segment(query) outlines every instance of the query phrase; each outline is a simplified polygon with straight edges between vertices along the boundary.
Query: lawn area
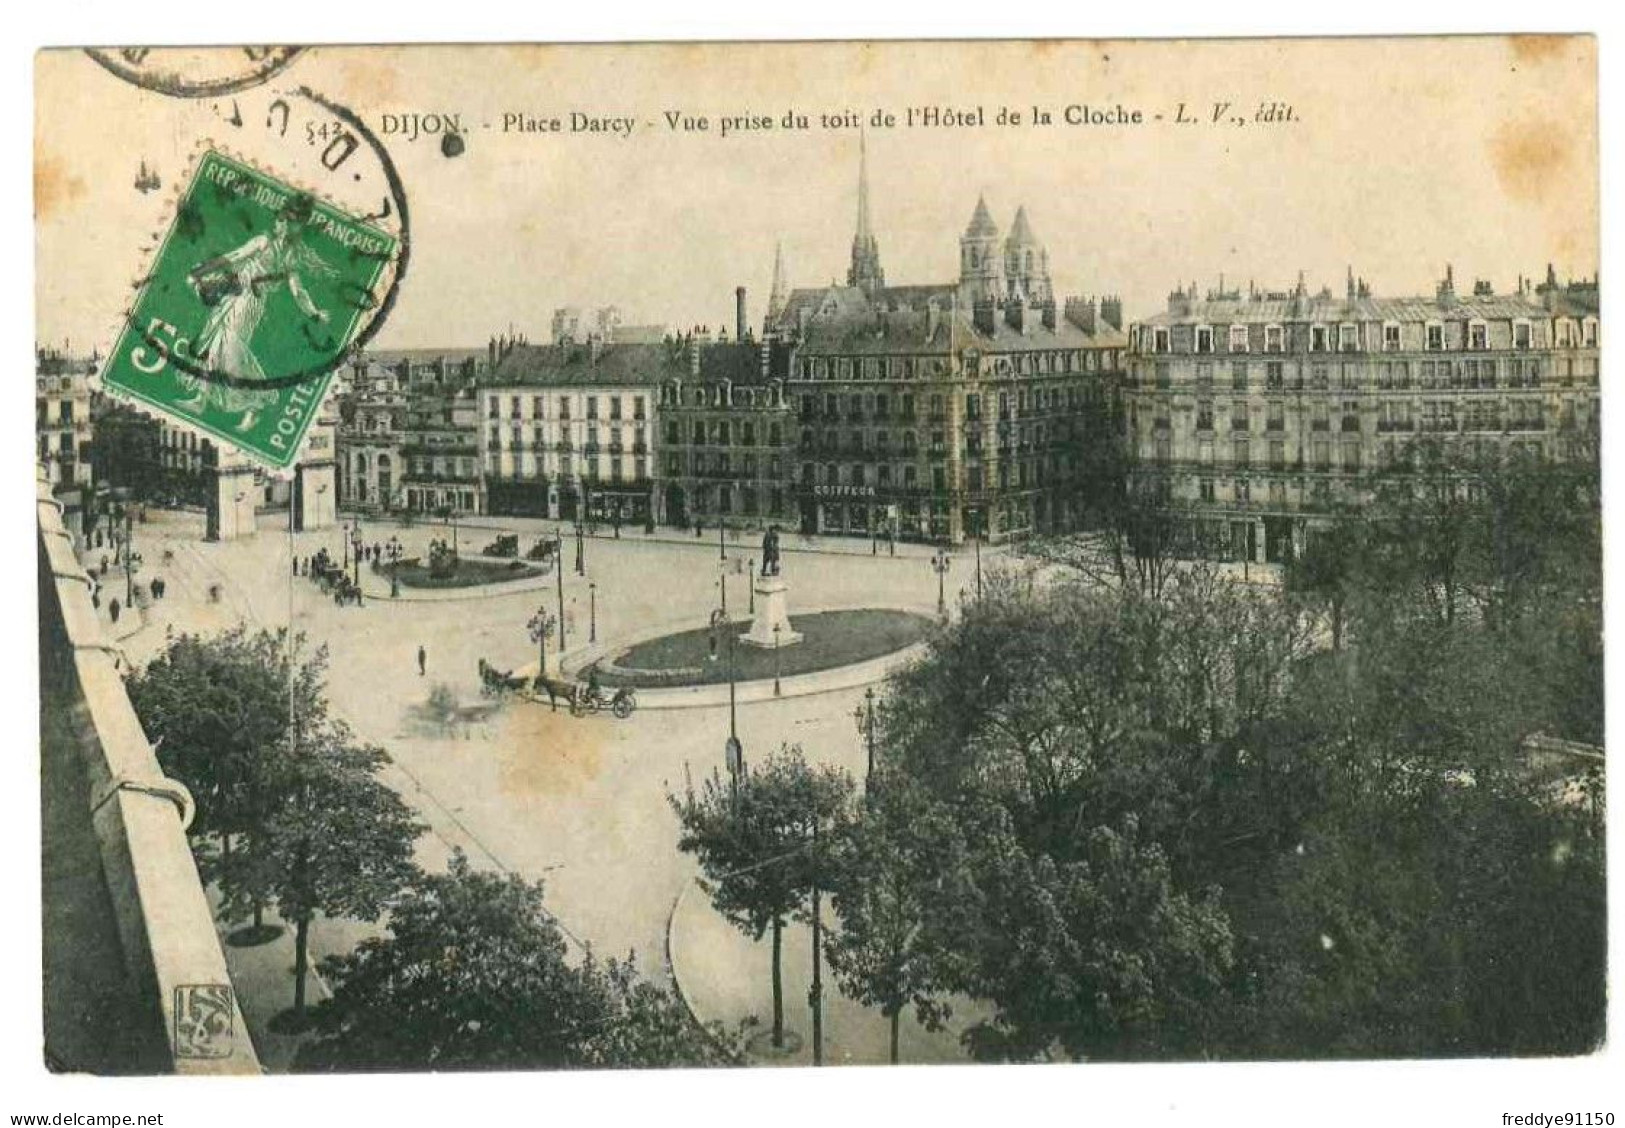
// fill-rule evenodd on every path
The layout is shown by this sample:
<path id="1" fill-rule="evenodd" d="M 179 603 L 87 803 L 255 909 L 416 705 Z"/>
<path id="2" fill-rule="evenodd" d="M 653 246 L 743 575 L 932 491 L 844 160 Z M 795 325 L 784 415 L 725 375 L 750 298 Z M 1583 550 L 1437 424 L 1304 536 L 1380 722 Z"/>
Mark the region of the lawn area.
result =
<path id="1" fill-rule="evenodd" d="M 460 588 L 507 582 L 545 574 L 543 570 L 521 560 L 464 556 L 458 559 L 455 572 L 444 576 L 431 575 L 428 566 L 418 559 L 402 559 L 398 566 L 398 578 L 402 587 L 426 589 L 443 589 Z M 390 570 L 387 565 L 379 568 L 378 573 L 387 579 Z"/>
<path id="2" fill-rule="evenodd" d="M 925 639 L 936 626 L 934 619 L 908 611 L 856 609 L 793 616 L 793 627 L 805 636 L 800 643 L 782 648 L 777 654 L 778 672 L 784 677 L 846 666 L 889 654 Z M 612 663 L 599 663 L 599 676 L 603 685 L 649 687 L 725 683 L 729 676 L 727 636 L 718 638 L 717 655 L 713 660 L 711 630 L 702 628 L 664 636 L 639 644 L 613 657 Z M 775 652 L 740 643 L 733 646 L 737 681 L 748 681 L 775 677 Z M 750 630 L 748 620 L 729 625 L 736 637 Z"/>

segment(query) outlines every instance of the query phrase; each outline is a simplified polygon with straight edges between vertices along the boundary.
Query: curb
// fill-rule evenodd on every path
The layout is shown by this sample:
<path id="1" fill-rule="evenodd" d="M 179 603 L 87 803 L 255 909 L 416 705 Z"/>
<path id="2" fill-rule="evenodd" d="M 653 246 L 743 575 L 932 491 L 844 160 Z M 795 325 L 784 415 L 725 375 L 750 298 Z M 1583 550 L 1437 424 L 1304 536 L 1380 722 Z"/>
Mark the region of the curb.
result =
<path id="1" fill-rule="evenodd" d="M 688 1016 L 705 1038 L 722 1053 L 740 1065 L 749 1065 L 748 1059 L 736 1054 L 714 1034 L 711 1028 L 701 1017 L 683 988 L 677 972 L 675 949 L 675 924 L 676 916 L 691 888 L 697 887 L 697 878 L 691 877 L 685 879 L 668 913 L 664 937 L 664 955 L 667 969 L 674 991 Z"/>

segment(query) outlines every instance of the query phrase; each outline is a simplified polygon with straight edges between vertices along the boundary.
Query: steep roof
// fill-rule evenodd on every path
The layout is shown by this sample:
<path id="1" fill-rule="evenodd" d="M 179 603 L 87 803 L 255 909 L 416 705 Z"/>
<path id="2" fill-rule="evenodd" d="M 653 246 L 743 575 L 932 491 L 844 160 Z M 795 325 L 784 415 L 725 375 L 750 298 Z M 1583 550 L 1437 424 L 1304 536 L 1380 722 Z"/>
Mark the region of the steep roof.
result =
<path id="1" fill-rule="evenodd" d="M 991 215 L 985 200 L 985 196 L 979 196 L 971 221 L 966 231 L 966 237 L 985 236 L 997 236 L 998 228 Z"/>
<path id="2" fill-rule="evenodd" d="M 501 360 L 484 382 L 489 386 L 595 386 L 656 387 L 666 380 L 688 374 L 688 363 L 681 350 L 674 345 L 663 342 L 658 344 L 614 343 L 594 348 L 588 344 L 526 345 L 517 346 Z"/>
<path id="3" fill-rule="evenodd" d="M 1357 297 L 1353 299 L 1321 296 L 1306 297 L 1296 304 L 1292 299 L 1263 299 L 1232 298 L 1190 302 L 1181 312 L 1163 311 L 1140 320 L 1143 325 L 1160 325 L 1202 323 L 1225 324 L 1251 324 L 1321 322 L 1394 321 L 1398 322 L 1538 319 L 1551 315 L 1537 297 L 1515 295 L 1460 296 L 1447 303 L 1433 297 Z"/>

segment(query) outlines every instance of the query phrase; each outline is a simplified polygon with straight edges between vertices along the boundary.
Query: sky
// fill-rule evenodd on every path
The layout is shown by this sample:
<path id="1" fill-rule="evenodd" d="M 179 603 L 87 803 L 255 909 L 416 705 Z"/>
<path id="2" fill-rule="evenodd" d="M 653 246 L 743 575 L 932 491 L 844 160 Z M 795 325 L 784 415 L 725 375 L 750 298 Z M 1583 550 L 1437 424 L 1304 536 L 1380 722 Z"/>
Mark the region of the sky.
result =
<path id="1" fill-rule="evenodd" d="M 981 194 L 1004 230 L 1022 203 L 1049 255 L 1057 294 L 1121 295 L 1129 319 L 1158 311 L 1175 285 L 1289 287 L 1299 274 L 1340 292 L 1349 266 L 1380 294 L 1428 293 L 1450 263 L 1460 287 L 1479 277 L 1511 290 L 1519 273 L 1588 276 L 1597 270 L 1596 48 L 1588 37 L 1405 39 L 510 47 L 313 48 L 239 104 L 248 128 L 227 124 L 230 100 L 182 100 L 125 83 L 76 50 L 36 55 L 37 330 L 41 342 L 107 349 L 153 241 L 174 214 L 174 188 L 201 146 L 225 140 L 278 171 L 310 171 L 326 140 L 280 150 L 249 139 L 271 97 L 301 85 L 355 111 L 383 142 L 410 201 L 412 260 L 377 347 L 476 346 L 509 327 L 544 341 L 554 307 L 617 305 L 628 323 L 732 325 L 734 287 L 748 287 L 751 321 L 760 324 L 777 243 L 794 287 L 844 280 L 855 219 L 858 129 L 823 126 L 818 115 L 854 113 L 865 123 L 874 225 L 888 282 L 937 283 L 957 276 L 958 241 Z M 385 115 L 459 114 L 466 150 L 448 158 L 434 135 L 411 139 Z M 1067 105 L 1142 114 L 1141 124 L 1064 125 Z M 905 126 L 908 108 L 983 114 L 981 126 Z M 570 113 L 632 121 L 630 136 L 570 129 Z M 562 120 L 560 133 L 503 131 L 505 115 Z M 143 161 L 161 174 L 164 191 L 138 193 L 133 180 Z M 1291 106 L 1292 121 L 1267 125 L 1254 119 L 1261 105 Z M 721 130 L 723 117 L 770 119 L 775 128 Z M 667 114 L 710 120 L 706 131 L 669 127 Z M 340 197 L 352 186 L 316 172 L 317 189 Z M 781 129 L 785 112 L 805 114 L 810 129 Z M 1021 124 L 999 124 L 1001 106 L 1021 112 Z M 1052 114 L 1052 125 L 1030 124 L 1034 105 Z"/>

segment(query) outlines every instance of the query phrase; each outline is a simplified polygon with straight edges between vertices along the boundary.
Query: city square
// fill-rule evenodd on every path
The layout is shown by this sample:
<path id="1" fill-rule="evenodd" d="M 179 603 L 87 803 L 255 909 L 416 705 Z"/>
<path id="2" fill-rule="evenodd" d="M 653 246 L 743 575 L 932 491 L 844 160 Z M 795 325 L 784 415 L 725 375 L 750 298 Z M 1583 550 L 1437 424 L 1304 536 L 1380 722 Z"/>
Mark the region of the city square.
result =
<path id="1" fill-rule="evenodd" d="M 539 607 L 554 611 L 557 575 L 519 582 L 522 590 L 389 593 L 388 575 L 362 567 L 363 603 L 338 606 L 306 577 L 292 577 L 292 556 L 346 555 L 354 524 L 289 536 L 286 513 L 264 512 L 256 536 L 217 544 L 202 540 L 202 513 L 151 509 L 134 528 L 142 585 L 161 577 L 166 594 L 111 626 L 130 662 L 141 665 L 162 650 L 169 632 L 212 632 L 240 623 L 274 629 L 287 626 L 330 652 L 329 692 L 335 712 L 392 756 L 385 777 L 430 828 L 417 847 L 424 866 L 443 866 L 451 849 L 462 849 L 475 864 L 545 881 L 548 907 L 578 941 L 607 956 L 635 952 L 642 972 L 664 979 L 672 975 L 698 1017 L 732 1023 L 767 1012 L 766 945 L 753 944 L 714 913 L 693 881 L 697 867 L 676 848 L 678 827 L 666 795 L 723 767 L 730 714 L 725 683 L 667 704 L 645 690 L 638 711 L 622 722 L 605 713 L 578 717 L 540 701 L 511 699 L 477 719 L 442 727 L 420 717 L 432 686 L 447 685 L 464 706 L 482 703 L 478 662 L 515 669 L 537 661 L 525 623 Z M 727 538 L 724 561 L 715 542 L 627 533 L 586 538 L 586 576 L 575 575 L 568 551 L 563 566 L 567 657 L 616 650 L 619 638 L 703 624 L 718 607 L 719 577 L 726 576 L 738 624 L 749 623 L 747 586 L 760 543 L 746 534 Z M 867 754 L 855 711 L 899 656 L 786 680 L 778 697 L 767 679 L 739 685 L 738 731 L 747 759 L 789 742 L 862 778 Z M 830 539 L 787 547 L 783 567 L 792 585 L 792 612 L 879 606 L 936 616 L 939 578 L 919 545 L 871 556 L 866 542 Z M 831 1061 L 885 1061 L 884 1020 L 833 992 L 826 1004 L 826 1051 Z M 448 522 L 361 521 L 365 544 L 399 539 L 410 555 L 451 534 Z M 459 541 L 472 552 L 498 535 L 518 531 L 523 543 L 557 533 L 551 522 L 485 518 L 461 523 Z M 268 1047 L 285 1045 L 268 1024 L 286 1004 L 290 976 L 266 976 L 264 998 L 244 997 L 245 1012 Z M 910 1028 L 906 1061 L 961 1060 L 954 1037 Z M 344 952 L 373 926 L 323 919 L 312 932 L 315 952 Z M 807 933 L 798 926 L 787 940 L 786 984 L 793 1005 L 806 997 Z M 950 605 L 976 586 L 975 564 L 967 554 L 946 576 Z M 260 950 L 227 945 L 228 963 L 261 958 Z M 793 1006 L 788 1026 L 806 1036 L 805 1005 Z M 286 970 L 286 935 L 266 946 Z M 114 565 L 102 585 L 123 592 L 122 570 Z M 589 584 L 596 591 L 596 633 L 589 619 Z M 426 651 L 426 674 L 417 669 L 417 647 Z M 783 1060 L 811 1060 L 807 1046 Z M 94 573 L 100 553 L 91 549 L 86 563 Z"/>

